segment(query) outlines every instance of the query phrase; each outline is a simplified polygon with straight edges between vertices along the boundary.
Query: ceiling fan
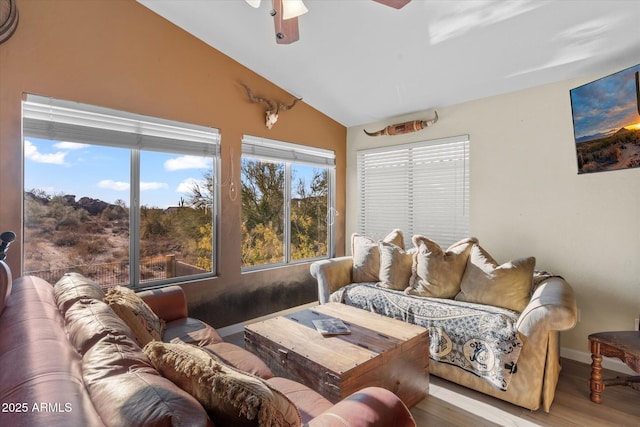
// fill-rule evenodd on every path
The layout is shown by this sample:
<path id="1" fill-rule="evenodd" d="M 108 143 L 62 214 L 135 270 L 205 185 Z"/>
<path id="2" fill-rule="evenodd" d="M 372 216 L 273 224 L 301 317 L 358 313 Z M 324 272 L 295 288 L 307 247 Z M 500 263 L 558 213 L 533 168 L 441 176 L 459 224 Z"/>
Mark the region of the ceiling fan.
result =
<path id="1" fill-rule="evenodd" d="M 298 16 L 302 15 L 308 11 L 302 0 L 272 0 L 273 8 L 271 11 L 274 21 L 276 40 L 277 44 L 289 44 L 299 40 Z M 412 0 L 372 0 L 399 10 Z M 248 4 L 255 8 L 260 6 L 261 0 L 245 0 Z"/>

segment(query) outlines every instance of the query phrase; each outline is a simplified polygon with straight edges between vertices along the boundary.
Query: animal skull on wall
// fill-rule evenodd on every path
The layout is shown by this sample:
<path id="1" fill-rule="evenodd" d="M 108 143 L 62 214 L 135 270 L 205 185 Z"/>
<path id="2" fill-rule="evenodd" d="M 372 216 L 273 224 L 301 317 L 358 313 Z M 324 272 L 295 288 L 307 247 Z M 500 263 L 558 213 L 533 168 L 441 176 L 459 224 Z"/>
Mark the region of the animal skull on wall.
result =
<path id="1" fill-rule="evenodd" d="M 289 106 L 281 103 L 277 103 L 271 100 L 259 97 L 254 96 L 251 90 L 246 84 L 240 83 L 245 89 L 249 98 L 252 102 L 257 103 L 264 102 L 268 107 L 265 112 L 266 118 L 266 125 L 268 129 L 271 129 L 278 119 L 278 113 L 293 108 L 298 101 L 302 100 L 302 98 L 295 98 L 293 102 Z"/>
<path id="2" fill-rule="evenodd" d="M 438 115 L 436 110 L 435 112 L 435 118 L 428 120 L 418 120 L 396 124 L 388 126 L 387 127 L 376 132 L 369 132 L 365 130 L 364 131 L 367 135 L 371 136 L 394 135 L 398 135 L 407 133 L 414 132 L 421 130 L 434 124 L 438 121 Z"/>

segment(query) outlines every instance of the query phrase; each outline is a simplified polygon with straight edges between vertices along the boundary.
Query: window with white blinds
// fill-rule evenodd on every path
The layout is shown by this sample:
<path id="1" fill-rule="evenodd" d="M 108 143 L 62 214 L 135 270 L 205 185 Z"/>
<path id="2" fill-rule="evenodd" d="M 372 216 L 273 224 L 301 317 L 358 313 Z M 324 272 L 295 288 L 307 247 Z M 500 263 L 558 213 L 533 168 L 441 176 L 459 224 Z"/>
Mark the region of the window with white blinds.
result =
<path id="1" fill-rule="evenodd" d="M 157 151 L 174 151 L 178 148 L 181 153 L 196 155 L 217 155 L 219 141 L 219 131 L 213 128 L 173 121 L 64 100 L 28 94 L 23 106 L 23 129 L 25 134 L 31 137 L 88 144 L 97 144 L 107 146 Z"/>
<path id="2" fill-rule="evenodd" d="M 218 206 L 217 184 L 220 137 L 218 129 L 115 110 L 107 108 L 28 94 L 22 105 L 24 180 L 24 272 L 45 278 L 54 284 L 66 271 L 80 271 L 105 287 L 117 285 L 136 287 L 154 286 L 214 275 L 217 237 L 216 229 Z M 41 252 L 40 245 L 45 236 L 57 247 L 56 258 L 49 263 L 35 262 Z M 40 270 L 43 265 L 56 265 L 48 270 Z M 49 229 L 56 229 L 52 237 L 47 234 Z"/>
<path id="3" fill-rule="evenodd" d="M 242 141 L 242 151 L 243 155 L 250 157 L 273 161 L 286 161 L 301 164 L 319 167 L 335 167 L 335 153 L 331 150 L 312 147 L 248 135 L 244 135 Z"/>
<path id="4" fill-rule="evenodd" d="M 382 238 L 395 227 L 401 229 L 406 236 L 421 234 L 445 247 L 469 235 L 469 135 L 449 138 L 357 151 L 357 171 L 359 194 L 359 232 L 376 239 Z M 410 246 L 410 239 L 406 239 L 406 244 Z"/>
<path id="5" fill-rule="evenodd" d="M 242 204 L 242 266 L 244 271 L 329 257 L 334 255 L 335 175 L 335 152 L 329 150 L 280 141 L 244 135 L 242 141 L 241 178 Z"/>

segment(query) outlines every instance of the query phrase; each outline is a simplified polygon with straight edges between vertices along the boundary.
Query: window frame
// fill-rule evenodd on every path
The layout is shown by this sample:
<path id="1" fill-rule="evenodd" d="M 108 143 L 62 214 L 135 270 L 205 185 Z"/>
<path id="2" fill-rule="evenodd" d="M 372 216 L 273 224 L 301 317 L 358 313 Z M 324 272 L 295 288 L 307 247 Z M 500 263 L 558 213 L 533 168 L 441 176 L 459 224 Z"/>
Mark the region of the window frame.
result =
<path id="1" fill-rule="evenodd" d="M 140 215 L 141 211 L 140 198 L 140 153 L 144 151 L 154 151 L 169 154 L 193 155 L 211 158 L 213 181 L 213 188 L 218 189 L 220 169 L 220 149 L 221 139 L 219 130 L 215 128 L 175 121 L 70 101 L 30 94 L 26 94 L 22 104 L 22 144 L 27 136 L 55 141 L 67 141 L 125 149 L 130 151 L 129 227 L 129 282 L 127 286 L 133 289 L 144 289 L 217 276 L 217 260 L 219 241 L 218 225 L 219 215 L 219 191 L 214 191 L 211 221 L 213 231 L 212 236 L 211 271 L 207 272 L 143 282 L 140 273 Z"/>
<path id="2" fill-rule="evenodd" d="M 453 137 L 422 141 L 370 149 L 359 150 L 355 153 L 357 158 L 358 220 L 358 232 L 376 239 L 381 239 L 393 228 L 400 228 L 407 235 L 423 234 L 445 247 L 468 236 L 470 227 L 469 218 L 469 155 L 470 139 L 468 134 Z M 442 189 L 456 193 L 446 195 L 455 198 L 453 208 L 444 208 L 455 212 L 451 223 L 446 219 L 442 222 L 443 215 L 434 222 L 435 213 L 429 220 L 427 205 L 443 207 L 443 203 L 452 203 L 438 195 L 434 197 L 435 201 L 424 201 L 437 192 L 429 190 L 429 186 L 434 187 L 433 183 L 425 183 L 424 178 L 430 174 L 435 175 L 429 167 L 440 173 L 444 169 L 448 174 L 449 181 L 439 181 L 435 184 L 439 193 Z M 437 227 L 444 225 L 445 232 L 435 231 L 433 224 Z M 407 207 L 400 213 L 397 206 L 404 203 Z M 411 240 L 406 239 L 404 244 L 411 246 Z"/>
<path id="3" fill-rule="evenodd" d="M 285 176 L 283 202 L 284 200 L 283 257 L 284 261 L 280 262 L 247 266 L 241 265 L 241 273 L 250 272 L 285 266 L 311 262 L 322 259 L 327 259 L 335 256 L 335 217 L 337 213 L 335 206 L 336 202 L 335 195 L 335 151 L 264 138 L 244 134 L 242 138 L 242 148 L 241 163 L 246 157 L 257 161 L 284 164 Z M 327 169 L 327 255 L 297 260 L 292 260 L 290 247 L 291 241 L 292 166 L 301 165 Z"/>

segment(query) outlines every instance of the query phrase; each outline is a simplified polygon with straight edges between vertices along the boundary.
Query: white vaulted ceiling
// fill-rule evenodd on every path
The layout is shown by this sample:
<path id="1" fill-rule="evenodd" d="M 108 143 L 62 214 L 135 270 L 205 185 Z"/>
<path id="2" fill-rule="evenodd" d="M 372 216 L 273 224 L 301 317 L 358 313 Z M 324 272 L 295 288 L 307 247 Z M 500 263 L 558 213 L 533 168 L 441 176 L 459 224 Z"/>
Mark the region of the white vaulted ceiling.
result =
<path id="1" fill-rule="evenodd" d="M 603 75 L 640 63 L 640 0 L 508 0 L 472 0 L 450 1 L 414 0 L 399 11 L 370 0 L 304 0 L 309 12 L 299 17 L 300 41 L 287 45 L 277 45 L 275 40 L 270 0 L 264 0 L 259 8 L 254 9 L 243 0 L 137 0 L 143 5 L 269 80 L 345 126 L 360 125 L 411 112 L 440 107 L 572 78 Z"/>

